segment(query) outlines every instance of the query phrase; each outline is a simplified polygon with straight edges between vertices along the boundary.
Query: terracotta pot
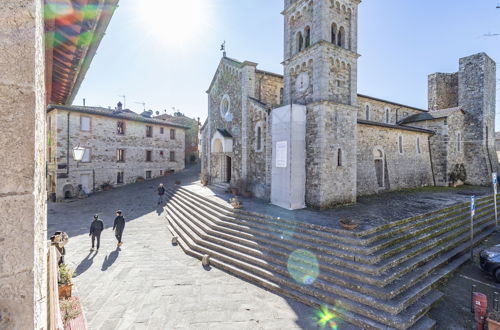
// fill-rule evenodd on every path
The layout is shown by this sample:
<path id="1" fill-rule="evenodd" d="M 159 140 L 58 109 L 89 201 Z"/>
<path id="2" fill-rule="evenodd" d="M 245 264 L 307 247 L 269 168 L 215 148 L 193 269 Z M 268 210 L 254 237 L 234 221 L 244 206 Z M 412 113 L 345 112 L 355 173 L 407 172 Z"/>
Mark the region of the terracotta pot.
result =
<path id="1" fill-rule="evenodd" d="M 176 185 L 180 185 L 181 183 L 182 182 L 178 180 L 176 181 L 175 182 Z"/>
<path id="2" fill-rule="evenodd" d="M 138 183 L 143 182 L 146 180 L 143 178 L 137 178 L 136 181 Z"/>
<path id="3" fill-rule="evenodd" d="M 72 283 L 70 284 L 61 285 L 58 287 L 59 297 L 61 299 L 66 299 L 71 298 L 72 294 L 72 288 L 73 284 Z"/>
<path id="4" fill-rule="evenodd" d="M 488 324 L 488 329 L 491 330 L 500 330 L 500 322 L 492 320 L 488 318 L 487 320 Z"/>
<path id="5" fill-rule="evenodd" d="M 238 195 L 238 188 L 231 188 L 230 190 L 233 195 Z"/>
<path id="6" fill-rule="evenodd" d="M 251 198 L 252 196 L 252 192 L 248 191 L 244 191 L 246 192 L 243 192 L 243 196 L 246 198 Z"/>
<path id="7" fill-rule="evenodd" d="M 112 190 L 112 186 L 104 186 L 103 189 L 104 191 L 108 191 Z"/>
<path id="8" fill-rule="evenodd" d="M 352 230 L 353 230 L 359 227 L 359 225 L 354 223 L 348 223 L 340 222 L 340 224 L 343 229 Z"/>

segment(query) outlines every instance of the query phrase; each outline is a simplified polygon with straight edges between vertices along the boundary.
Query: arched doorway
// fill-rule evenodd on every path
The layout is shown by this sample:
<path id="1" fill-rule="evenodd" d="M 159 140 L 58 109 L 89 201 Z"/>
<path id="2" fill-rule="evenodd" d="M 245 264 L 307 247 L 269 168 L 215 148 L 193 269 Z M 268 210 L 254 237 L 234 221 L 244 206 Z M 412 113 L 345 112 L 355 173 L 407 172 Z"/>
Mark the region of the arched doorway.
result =
<path id="1" fill-rule="evenodd" d="M 385 187 L 385 161 L 384 152 L 382 148 L 378 147 L 373 150 L 374 162 L 375 170 L 377 185 L 379 189 L 384 189 Z"/>

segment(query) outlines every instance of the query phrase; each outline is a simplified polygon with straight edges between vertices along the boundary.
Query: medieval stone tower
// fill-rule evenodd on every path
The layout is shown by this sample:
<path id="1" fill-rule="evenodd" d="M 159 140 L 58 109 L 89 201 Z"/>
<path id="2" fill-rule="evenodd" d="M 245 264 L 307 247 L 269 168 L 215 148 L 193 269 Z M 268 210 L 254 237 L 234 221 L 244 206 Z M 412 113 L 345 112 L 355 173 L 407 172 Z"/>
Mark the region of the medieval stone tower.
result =
<path id="1" fill-rule="evenodd" d="M 323 208 L 342 203 L 356 202 L 357 140 L 357 58 L 357 21 L 359 0 L 285 0 L 284 18 L 285 22 L 284 61 L 284 104 L 301 104 L 307 106 L 307 132 L 306 143 L 307 147 L 306 172 L 306 203 L 310 206 Z"/>

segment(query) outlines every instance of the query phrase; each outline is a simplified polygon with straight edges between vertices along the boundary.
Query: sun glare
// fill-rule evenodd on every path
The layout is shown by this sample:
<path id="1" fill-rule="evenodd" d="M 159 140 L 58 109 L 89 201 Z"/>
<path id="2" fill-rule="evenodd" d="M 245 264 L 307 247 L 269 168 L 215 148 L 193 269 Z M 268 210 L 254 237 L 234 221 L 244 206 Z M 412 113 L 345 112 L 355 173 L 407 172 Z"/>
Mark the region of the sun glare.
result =
<path id="1" fill-rule="evenodd" d="M 208 5 L 211 2 L 207 0 L 141 0 L 136 2 L 137 6 L 136 11 L 141 24 L 148 34 L 156 38 L 167 47 L 185 48 L 196 39 L 202 37 L 209 23 L 210 15 L 210 9 Z"/>

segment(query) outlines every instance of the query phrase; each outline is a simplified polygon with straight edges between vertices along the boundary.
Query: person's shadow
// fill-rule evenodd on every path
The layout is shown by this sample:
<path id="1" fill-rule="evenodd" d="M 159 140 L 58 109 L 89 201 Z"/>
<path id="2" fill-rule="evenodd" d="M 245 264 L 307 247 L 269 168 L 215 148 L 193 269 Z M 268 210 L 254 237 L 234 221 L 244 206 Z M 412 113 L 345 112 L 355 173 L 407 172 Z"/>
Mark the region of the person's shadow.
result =
<path id="1" fill-rule="evenodd" d="M 82 274 L 88 270 L 92 265 L 93 264 L 93 260 L 97 254 L 97 250 L 95 253 L 92 251 L 86 256 L 84 260 L 82 260 L 80 264 L 77 267 L 75 271 L 74 277 L 76 277 Z"/>
<path id="2" fill-rule="evenodd" d="M 106 271 L 110 266 L 112 266 L 117 259 L 121 250 L 118 246 L 117 249 L 109 254 L 110 255 L 106 256 L 101 269 L 102 271 Z"/>
<path id="3" fill-rule="evenodd" d="M 164 209 L 163 205 L 160 205 L 158 206 L 156 211 L 158 216 L 161 216 L 162 212 L 163 214 Z"/>

